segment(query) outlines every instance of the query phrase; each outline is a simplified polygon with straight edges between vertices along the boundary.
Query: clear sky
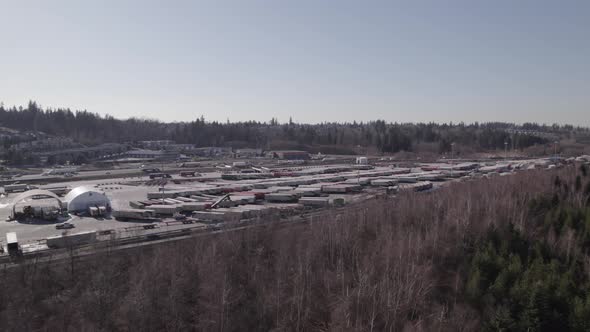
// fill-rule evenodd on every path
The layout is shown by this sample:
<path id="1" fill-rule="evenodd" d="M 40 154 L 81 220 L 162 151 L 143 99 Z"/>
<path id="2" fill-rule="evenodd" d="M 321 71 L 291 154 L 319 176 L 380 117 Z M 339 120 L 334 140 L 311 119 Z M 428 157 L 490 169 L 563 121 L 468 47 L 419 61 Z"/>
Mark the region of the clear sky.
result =
<path id="1" fill-rule="evenodd" d="M 18 1 L 0 0 L 0 99 L 6 106 L 25 105 L 31 99 L 46 107 L 69 107 L 125 118 L 133 116 L 173 121 L 192 120 L 203 114 L 207 120 L 269 120 L 274 116 L 284 123 L 291 115 L 296 122 L 388 120 L 401 122 L 494 121 L 590 124 L 590 1 L 499 0 L 429 1 L 268 0 L 202 1 L 79 1 Z"/>

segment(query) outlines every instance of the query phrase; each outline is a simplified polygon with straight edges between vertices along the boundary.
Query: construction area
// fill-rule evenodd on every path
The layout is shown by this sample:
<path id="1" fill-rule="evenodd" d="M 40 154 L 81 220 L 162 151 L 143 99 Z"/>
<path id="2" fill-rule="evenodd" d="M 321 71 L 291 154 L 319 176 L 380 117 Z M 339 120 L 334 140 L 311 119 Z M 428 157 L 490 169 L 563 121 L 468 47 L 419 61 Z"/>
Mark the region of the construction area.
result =
<path id="1" fill-rule="evenodd" d="M 66 173 L 61 176 L 31 176 L 18 183 L 4 184 L 4 193 L 0 199 L 0 218 L 7 221 L 0 224 L 2 254 L 8 257 L 26 255 L 75 246 L 89 245 L 103 241 L 118 245 L 122 243 L 145 242 L 209 231 L 219 232 L 232 228 L 291 218 L 367 200 L 379 196 L 393 196 L 404 191 L 432 191 L 450 181 L 464 181 L 508 175 L 532 169 L 552 169 L 567 163 L 590 162 L 589 156 L 565 160 L 560 158 L 490 161 L 445 161 L 429 163 L 406 162 L 398 163 L 382 159 L 362 157 L 332 162 L 307 162 L 301 165 L 287 165 L 280 163 L 242 161 L 219 165 L 208 163 L 185 163 L 178 165 L 131 165 L 127 168 L 89 172 Z"/>

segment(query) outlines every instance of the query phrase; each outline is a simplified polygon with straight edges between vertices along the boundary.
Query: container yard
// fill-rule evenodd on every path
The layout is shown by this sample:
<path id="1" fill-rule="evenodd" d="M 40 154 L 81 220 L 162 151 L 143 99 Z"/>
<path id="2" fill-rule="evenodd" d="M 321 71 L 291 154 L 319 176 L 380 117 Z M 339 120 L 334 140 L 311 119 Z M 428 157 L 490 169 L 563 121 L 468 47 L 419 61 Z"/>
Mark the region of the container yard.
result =
<path id="1" fill-rule="evenodd" d="M 26 184 L 9 184 L 4 186 L 4 193 L 0 201 L 0 216 L 7 221 L 0 224 L 0 233 L 18 233 L 19 245 L 26 249 L 28 245 L 37 248 L 59 248 L 70 245 L 80 245 L 103 240 L 102 234 L 122 238 L 150 235 L 151 239 L 158 234 L 172 231 L 227 227 L 252 223 L 261 218 L 281 220 L 281 218 L 366 200 L 381 195 L 395 196 L 408 192 L 421 192 L 434 190 L 451 181 L 465 181 L 502 174 L 511 174 L 532 169 L 558 167 L 562 161 L 543 159 L 507 161 L 416 163 L 395 164 L 379 163 L 371 165 L 370 159 L 360 158 L 348 164 L 310 165 L 287 165 L 279 164 L 254 167 L 248 162 L 233 163 L 221 170 L 199 169 L 197 164 L 190 172 L 183 167 L 164 173 L 159 167 L 153 167 L 157 172 L 144 172 L 140 175 L 112 179 L 105 175 L 96 179 L 86 180 L 71 179 L 46 185 L 32 181 Z M 154 179 L 153 174 L 167 174 Z"/>

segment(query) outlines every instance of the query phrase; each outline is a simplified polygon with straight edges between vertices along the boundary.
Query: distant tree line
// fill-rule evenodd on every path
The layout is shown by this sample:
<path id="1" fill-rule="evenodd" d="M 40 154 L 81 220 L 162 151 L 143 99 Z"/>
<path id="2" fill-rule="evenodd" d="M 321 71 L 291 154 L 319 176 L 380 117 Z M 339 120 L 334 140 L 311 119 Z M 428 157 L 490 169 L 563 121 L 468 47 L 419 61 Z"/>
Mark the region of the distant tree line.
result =
<path id="1" fill-rule="evenodd" d="M 156 120 L 133 118 L 121 120 L 109 115 L 104 116 L 86 111 L 72 111 L 68 109 L 43 109 L 31 100 L 26 108 L 0 106 L 0 126 L 24 131 L 41 132 L 51 135 L 70 138 L 79 143 L 90 145 L 105 143 L 121 143 L 145 140 L 173 140 L 177 142 L 206 146 L 254 147 L 266 149 L 296 148 L 314 151 L 320 147 L 328 153 L 357 153 L 362 149 L 385 153 L 395 153 L 401 151 L 419 151 L 427 146 L 433 152 L 439 153 L 450 152 L 452 142 L 479 152 L 504 148 L 505 141 L 509 143 L 511 148 L 522 149 L 538 144 L 545 144 L 551 142 L 545 137 L 524 131 L 532 131 L 556 134 L 567 138 L 576 132 L 587 132 L 587 129 L 570 126 L 551 126 L 528 123 L 518 126 L 513 124 L 496 122 L 490 123 L 455 124 L 419 123 L 389 123 L 382 120 L 366 122 L 306 124 L 298 124 L 291 121 L 281 124 L 274 118 L 267 122 L 250 121 L 244 122 L 228 122 L 206 121 L 202 116 L 193 121 L 165 123 Z"/>

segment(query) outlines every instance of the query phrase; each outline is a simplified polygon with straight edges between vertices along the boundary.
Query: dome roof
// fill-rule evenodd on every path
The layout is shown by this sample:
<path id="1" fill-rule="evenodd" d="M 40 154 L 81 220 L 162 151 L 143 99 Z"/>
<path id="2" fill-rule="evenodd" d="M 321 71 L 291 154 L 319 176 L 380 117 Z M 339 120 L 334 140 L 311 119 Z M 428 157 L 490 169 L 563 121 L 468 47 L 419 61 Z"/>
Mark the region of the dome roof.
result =
<path id="1" fill-rule="evenodd" d="M 33 190 L 29 190 L 22 193 L 17 196 L 13 199 L 13 203 L 15 204 L 27 198 L 29 198 L 35 196 L 44 196 L 50 198 L 54 198 L 58 200 L 60 200 L 58 196 L 52 192 L 45 190 L 39 189 L 35 189 Z"/>
<path id="2" fill-rule="evenodd" d="M 29 190 L 22 193 L 15 197 L 12 202 L 12 216 L 14 216 L 15 215 L 16 205 L 20 202 L 28 198 L 30 198 L 36 196 L 41 196 L 54 199 L 58 204 L 61 208 L 61 202 L 58 196 L 52 192 L 45 190 L 37 189 L 33 189 L 35 190 Z"/>
<path id="3" fill-rule="evenodd" d="M 92 206 L 110 206 L 110 201 L 104 192 L 97 190 L 93 188 L 81 186 L 73 189 L 65 196 L 64 201 L 67 202 L 68 210 L 71 211 L 78 211 L 85 210 Z"/>
<path id="4" fill-rule="evenodd" d="M 88 192 L 93 192 L 99 194 L 103 194 L 102 192 L 98 191 L 93 188 L 85 186 L 74 187 L 70 192 L 69 190 L 68 194 L 64 197 L 64 201 L 68 201 L 68 202 L 79 196 Z"/>

